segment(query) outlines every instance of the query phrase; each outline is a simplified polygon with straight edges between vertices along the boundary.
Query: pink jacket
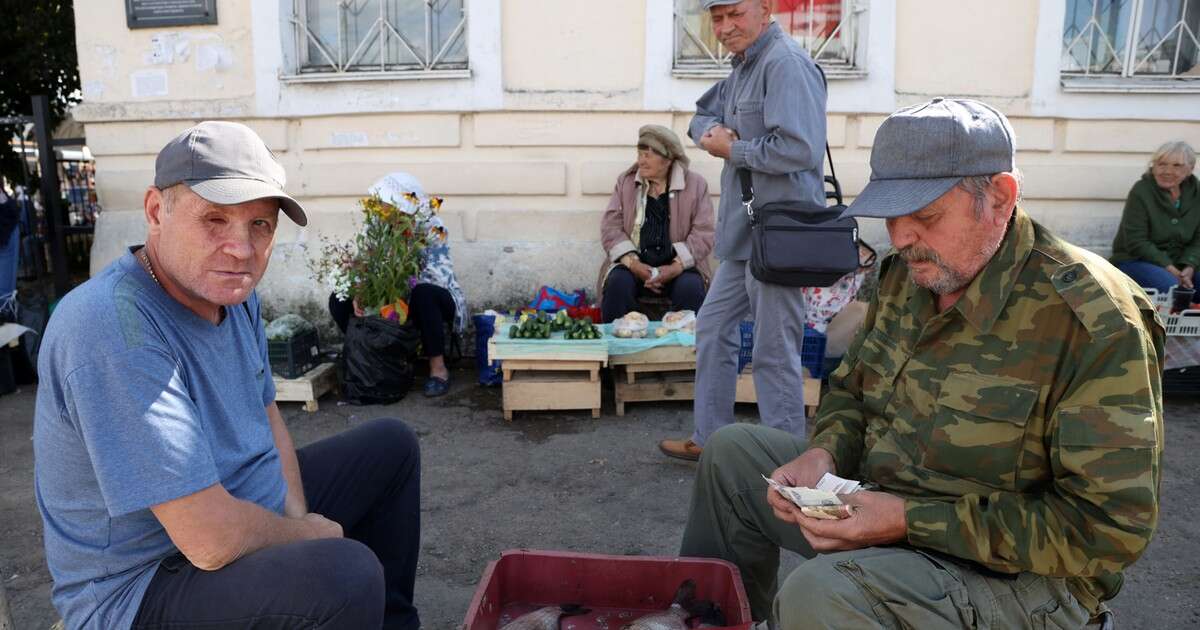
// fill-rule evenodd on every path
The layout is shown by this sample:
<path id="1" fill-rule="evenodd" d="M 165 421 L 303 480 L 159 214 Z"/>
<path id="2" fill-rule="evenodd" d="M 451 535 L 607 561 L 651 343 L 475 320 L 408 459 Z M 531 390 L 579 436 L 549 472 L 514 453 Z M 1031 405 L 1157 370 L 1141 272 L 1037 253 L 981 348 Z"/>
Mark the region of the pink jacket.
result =
<path id="1" fill-rule="evenodd" d="M 668 186 L 670 197 L 669 234 L 677 255 L 685 269 L 696 268 L 707 285 L 711 278 L 711 271 L 708 262 L 715 241 L 714 226 L 715 213 L 709 196 L 708 185 L 703 176 L 689 170 L 677 161 L 672 165 Z M 638 199 L 644 185 L 634 164 L 619 176 L 601 222 L 601 241 L 606 255 L 601 265 L 597 288 L 597 302 L 602 298 L 605 281 L 611 269 L 621 256 L 636 249 L 630 237 L 636 218 Z"/>

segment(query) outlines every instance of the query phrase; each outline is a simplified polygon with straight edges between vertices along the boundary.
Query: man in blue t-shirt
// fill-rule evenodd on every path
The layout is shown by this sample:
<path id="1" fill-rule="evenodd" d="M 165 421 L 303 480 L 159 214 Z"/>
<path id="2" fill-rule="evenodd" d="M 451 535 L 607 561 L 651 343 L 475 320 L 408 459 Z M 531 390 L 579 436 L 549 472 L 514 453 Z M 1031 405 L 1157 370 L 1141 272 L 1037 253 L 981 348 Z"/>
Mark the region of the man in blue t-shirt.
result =
<path id="1" fill-rule="evenodd" d="M 144 196 L 148 239 L 66 296 L 54 311 L 41 349 L 34 435 L 36 496 L 43 519 L 47 560 L 54 580 L 53 600 L 69 628 L 248 627 L 419 628 L 412 596 L 419 545 L 419 454 L 416 436 L 398 420 L 377 420 L 297 451 L 277 408 L 256 287 L 267 267 L 281 210 L 298 225 L 307 225 L 304 209 L 284 192 L 285 171 L 255 133 L 239 123 L 203 122 L 175 138 L 157 155 L 155 181 Z"/>

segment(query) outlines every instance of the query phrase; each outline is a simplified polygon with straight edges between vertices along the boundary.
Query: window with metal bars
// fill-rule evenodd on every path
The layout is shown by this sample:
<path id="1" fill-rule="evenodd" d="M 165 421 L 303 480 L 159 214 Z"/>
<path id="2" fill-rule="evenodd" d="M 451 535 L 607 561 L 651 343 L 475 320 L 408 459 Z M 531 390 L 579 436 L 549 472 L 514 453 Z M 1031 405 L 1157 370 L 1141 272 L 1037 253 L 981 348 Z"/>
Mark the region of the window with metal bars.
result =
<path id="1" fill-rule="evenodd" d="M 868 8 L 866 0 L 775 0 L 773 19 L 818 61 L 831 77 L 844 76 L 859 76 L 863 74 L 862 62 L 865 58 L 865 39 L 860 33 Z M 674 74 L 682 76 L 719 76 L 729 72 L 731 55 L 720 43 L 713 32 L 708 11 L 703 9 L 699 0 L 674 0 Z"/>
<path id="2" fill-rule="evenodd" d="M 1068 0 L 1063 32 L 1063 50 L 1060 68 L 1064 79 L 1083 77 L 1141 79 L 1200 79 L 1200 0 Z"/>
<path id="3" fill-rule="evenodd" d="M 340 76 L 377 74 L 436 75 L 449 71 L 461 73 L 467 69 L 467 0 L 294 0 L 294 11 L 291 21 L 295 31 L 296 56 L 299 74 Z"/>

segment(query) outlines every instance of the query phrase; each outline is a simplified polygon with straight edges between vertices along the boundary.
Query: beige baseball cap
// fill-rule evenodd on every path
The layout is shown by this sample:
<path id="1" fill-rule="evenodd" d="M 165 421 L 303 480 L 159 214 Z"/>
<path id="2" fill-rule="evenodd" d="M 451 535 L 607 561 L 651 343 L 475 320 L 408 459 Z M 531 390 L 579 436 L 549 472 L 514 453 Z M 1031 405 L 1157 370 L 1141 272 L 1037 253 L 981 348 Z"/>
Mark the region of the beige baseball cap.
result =
<path id="1" fill-rule="evenodd" d="M 259 136 L 248 127 L 239 123 L 223 121 L 205 121 L 191 127 L 169 142 L 159 153 L 156 160 L 154 185 L 161 190 L 183 183 L 199 196 L 215 204 L 230 205 L 266 198 L 278 199 L 281 210 L 299 226 L 307 225 L 307 216 L 301 205 L 283 191 L 286 181 L 285 170 Z"/>

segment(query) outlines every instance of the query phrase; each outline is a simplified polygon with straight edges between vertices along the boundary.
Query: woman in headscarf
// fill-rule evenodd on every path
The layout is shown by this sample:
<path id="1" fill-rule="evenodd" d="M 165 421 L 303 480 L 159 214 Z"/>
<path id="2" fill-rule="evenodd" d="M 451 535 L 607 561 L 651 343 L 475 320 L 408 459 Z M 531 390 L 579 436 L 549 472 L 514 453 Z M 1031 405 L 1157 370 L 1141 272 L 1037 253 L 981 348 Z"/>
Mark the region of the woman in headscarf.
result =
<path id="1" fill-rule="evenodd" d="M 1154 152 L 1147 170 L 1132 188 L 1127 198 L 1119 229 L 1113 243 L 1112 263 L 1141 285 L 1164 292 L 1176 285 L 1193 289 L 1195 268 L 1200 262 L 1200 186 L 1195 175 L 1196 155 L 1192 147 L 1182 140 L 1164 143 Z"/>
<path id="2" fill-rule="evenodd" d="M 448 232 L 440 217 L 435 212 L 421 212 L 421 216 L 427 217 L 422 226 L 429 234 L 428 243 L 421 255 L 421 269 L 410 292 L 408 320 L 420 329 L 423 350 L 429 361 L 430 376 L 424 387 L 424 395 L 430 398 L 443 395 L 449 390 L 449 373 L 445 363 L 446 336 L 445 325 L 452 324 L 455 334 L 461 334 L 465 327 L 466 311 L 464 295 L 454 273 L 448 243 Z M 406 172 L 394 172 L 382 178 L 368 189 L 368 194 L 378 196 L 380 200 L 407 214 L 429 209 L 431 205 L 440 206 L 441 200 L 427 195 L 416 178 Z M 362 316 L 363 311 L 349 300 L 339 300 L 335 294 L 331 294 L 329 304 L 331 315 L 344 335 L 351 315 Z"/>
<path id="3" fill-rule="evenodd" d="M 711 275 L 707 260 L 714 245 L 714 213 L 705 179 L 688 168 L 689 160 L 677 135 L 670 129 L 657 125 L 645 125 L 639 131 L 636 162 L 619 176 L 602 221 L 601 238 L 605 254 L 598 285 L 603 321 L 610 322 L 638 308 L 638 298 L 647 294 L 664 295 L 670 298 L 672 310 L 699 310 Z"/>

